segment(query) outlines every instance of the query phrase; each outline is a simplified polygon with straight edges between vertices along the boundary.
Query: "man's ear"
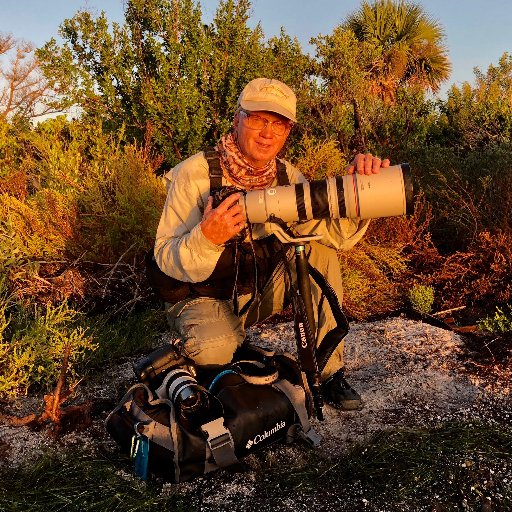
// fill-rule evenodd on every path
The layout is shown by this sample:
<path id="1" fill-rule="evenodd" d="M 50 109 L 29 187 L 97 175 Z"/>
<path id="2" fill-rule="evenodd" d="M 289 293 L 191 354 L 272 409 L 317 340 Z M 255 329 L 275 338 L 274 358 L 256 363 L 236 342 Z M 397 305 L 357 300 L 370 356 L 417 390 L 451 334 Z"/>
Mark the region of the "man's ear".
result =
<path id="1" fill-rule="evenodd" d="M 240 121 L 240 110 L 237 110 L 234 116 L 233 121 L 233 128 L 235 129 L 237 128 Z"/>

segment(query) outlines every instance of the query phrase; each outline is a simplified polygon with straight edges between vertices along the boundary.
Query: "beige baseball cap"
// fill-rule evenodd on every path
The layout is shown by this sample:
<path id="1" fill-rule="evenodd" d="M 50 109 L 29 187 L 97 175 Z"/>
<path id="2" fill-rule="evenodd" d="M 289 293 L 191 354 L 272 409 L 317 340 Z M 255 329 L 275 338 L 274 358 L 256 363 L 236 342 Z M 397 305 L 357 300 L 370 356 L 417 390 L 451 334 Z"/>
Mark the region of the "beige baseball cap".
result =
<path id="1" fill-rule="evenodd" d="M 293 91 L 284 83 L 274 79 L 262 78 L 256 78 L 247 84 L 241 93 L 238 99 L 238 103 L 244 110 L 253 111 L 267 111 L 277 113 L 295 122 L 296 122 L 296 97 Z"/>

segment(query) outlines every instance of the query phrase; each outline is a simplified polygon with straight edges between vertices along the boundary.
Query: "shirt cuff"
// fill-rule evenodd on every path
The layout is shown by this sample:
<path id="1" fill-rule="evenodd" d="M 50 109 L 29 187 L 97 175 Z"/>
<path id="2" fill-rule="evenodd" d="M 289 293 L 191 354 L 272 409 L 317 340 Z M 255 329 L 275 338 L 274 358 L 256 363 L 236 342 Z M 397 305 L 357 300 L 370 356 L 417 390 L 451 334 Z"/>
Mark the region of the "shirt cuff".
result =
<path id="1" fill-rule="evenodd" d="M 189 246 L 192 251 L 204 257 L 205 253 L 214 253 L 216 254 L 222 252 L 224 249 L 224 245 L 218 245 L 210 241 L 204 234 L 199 223 L 190 231 L 189 242 Z"/>

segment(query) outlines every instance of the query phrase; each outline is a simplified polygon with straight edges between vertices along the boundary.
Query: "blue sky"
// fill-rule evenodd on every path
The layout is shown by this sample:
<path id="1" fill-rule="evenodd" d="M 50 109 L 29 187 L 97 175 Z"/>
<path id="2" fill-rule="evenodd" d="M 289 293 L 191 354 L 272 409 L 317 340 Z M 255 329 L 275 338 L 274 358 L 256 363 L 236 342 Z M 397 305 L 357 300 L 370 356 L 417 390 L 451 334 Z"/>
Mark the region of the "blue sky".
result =
<path id="1" fill-rule="evenodd" d="M 427 13 L 442 24 L 446 33 L 446 42 L 453 68 L 452 75 L 444 90 L 452 83 L 473 82 L 473 68 L 478 67 L 484 72 L 491 63 L 496 65 L 503 52 L 512 53 L 512 0 L 417 0 Z M 309 39 L 320 34 L 328 34 L 361 4 L 359 0 L 252 0 L 252 24 L 260 22 L 267 37 L 277 34 L 281 26 L 285 27 L 287 33 L 298 38 L 305 50 L 310 50 Z M 32 41 L 38 46 L 57 34 L 58 27 L 62 20 L 73 15 L 78 9 L 85 8 L 98 13 L 105 9 L 110 20 L 123 21 L 123 0 L 0 0 L 0 32 L 11 33 L 16 37 Z M 203 0 L 201 4 L 206 22 L 212 19 L 219 0 Z"/>

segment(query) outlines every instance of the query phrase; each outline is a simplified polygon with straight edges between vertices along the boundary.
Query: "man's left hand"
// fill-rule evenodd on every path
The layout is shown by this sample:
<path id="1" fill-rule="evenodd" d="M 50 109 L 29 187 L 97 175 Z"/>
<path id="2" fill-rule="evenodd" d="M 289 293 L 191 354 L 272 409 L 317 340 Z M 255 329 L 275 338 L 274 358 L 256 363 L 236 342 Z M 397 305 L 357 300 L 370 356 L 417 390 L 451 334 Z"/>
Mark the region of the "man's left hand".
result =
<path id="1" fill-rule="evenodd" d="M 359 174 L 365 174 L 367 175 L 380 173 L 380 168 L 385 168 L 390 166 L 390 160 L 386 159 L 382 160 L 380 157 L 374 156 L 370 153 L 363 154 L 359 152 L 354 158 L 347 168 L 347 173 L 352 175 L 355 171 Z"/>

